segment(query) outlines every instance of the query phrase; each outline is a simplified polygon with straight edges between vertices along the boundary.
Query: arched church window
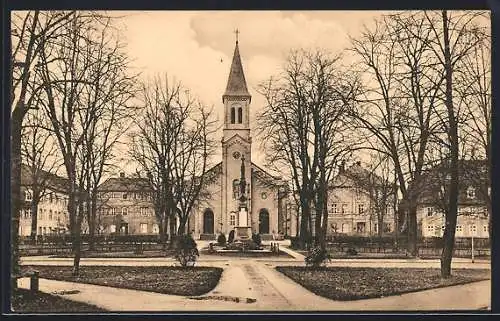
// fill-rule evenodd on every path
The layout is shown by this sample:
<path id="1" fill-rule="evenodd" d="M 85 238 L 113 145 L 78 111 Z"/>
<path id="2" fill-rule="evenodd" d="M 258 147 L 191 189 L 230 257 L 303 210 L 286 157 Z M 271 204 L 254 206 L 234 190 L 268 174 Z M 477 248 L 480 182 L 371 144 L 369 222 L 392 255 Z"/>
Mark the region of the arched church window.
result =
<path id="1" fill-rule="evenodd" d="M 242 108 L 240 108 L 242 107 L 238 108 L 238 123 L 240 123 L 241 125 L 242 121 Z"/>
<path id="2" fill-rule="evenodd" d="M 235 107 L 231 108 L 231 124 L 234 124 L 235 122 L 235 108 L 233 108 Z"/>
<path id="3" fill-rule="evenodd" d="M 234 199 L 238 199 L 239 193 L 239 181 L 240 180 L 237 179 L 233 180 L 233 197 Z"/>

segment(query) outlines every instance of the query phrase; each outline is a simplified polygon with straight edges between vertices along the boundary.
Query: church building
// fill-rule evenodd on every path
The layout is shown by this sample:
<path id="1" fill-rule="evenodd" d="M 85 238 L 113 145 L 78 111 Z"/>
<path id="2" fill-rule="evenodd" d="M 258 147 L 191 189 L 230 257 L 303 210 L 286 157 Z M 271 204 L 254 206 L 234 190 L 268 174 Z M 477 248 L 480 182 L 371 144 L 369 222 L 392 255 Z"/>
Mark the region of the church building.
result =
<path id="1" fill-rule="evenodd" d="M 207 198 L 199 202 L 198 207 L 189 220 L 189 229 L 195 237 L 202 239 L 214 239 L 221 233 L 227 235 L 237 227 L 248 226 L 252 233 L 259 233 L 262 239 L 269 239 L 283 231 L 286 207 L 287 188 L 285 182 L 278 177 L 272 175 L 262 168 L 253 163 L 251 151 L 252 139 L 250 127 L 251 95 L 248 90 L 244 74 L 237 38 L 229 74 L 226 89 L 222 97 L 224 112 L 224 118 L 222 144 L 222 161 L 216 165 L 207 172 Z M 240 210 L 243 198 L 245 214 L 240 216 Z M 247 186 L 241 189 L 241 180 Z M 242 199 L 242 189 L 244 194 Z"/>

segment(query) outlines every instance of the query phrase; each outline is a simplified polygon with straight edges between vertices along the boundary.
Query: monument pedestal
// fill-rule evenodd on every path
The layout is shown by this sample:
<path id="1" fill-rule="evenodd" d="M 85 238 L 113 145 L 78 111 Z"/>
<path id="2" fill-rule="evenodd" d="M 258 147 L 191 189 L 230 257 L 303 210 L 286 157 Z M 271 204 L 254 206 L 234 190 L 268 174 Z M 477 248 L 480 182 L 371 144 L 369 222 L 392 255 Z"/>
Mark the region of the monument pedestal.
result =
<path id="1" fill-rule="evenodd" d="M 246 240 L 250 239 L 252 234 L 250 225 L 249 227 L 248 224 L 248 217 L 247 212 L 245 207 L 240 207 L 240 209 L 238 217 L 238 224 L 235 228 L 235 240 Z"/>

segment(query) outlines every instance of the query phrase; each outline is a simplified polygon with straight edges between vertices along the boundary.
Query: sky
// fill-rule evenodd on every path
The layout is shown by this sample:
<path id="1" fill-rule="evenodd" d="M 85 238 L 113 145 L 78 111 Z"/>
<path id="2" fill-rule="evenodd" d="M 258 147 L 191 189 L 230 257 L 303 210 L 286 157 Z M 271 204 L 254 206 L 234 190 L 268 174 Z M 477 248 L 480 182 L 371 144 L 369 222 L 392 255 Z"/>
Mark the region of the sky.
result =
<path id="1" fill-rule="evenodd" d="M 255 127 L 255 115 L 265 106 L 265 99 L 255 91 L 258 85 L 280 71 L 290 50 L 302 48 L 319 48 L 328 50 L 335 54 L 349 46 L 349 35 L 354 36 L 359 35 L 364 24 L 369 24 L 384 13 L 380 11 L 193 11 L 150 11 L 124 12 L 116 11 L 111 14 L 117 16 L 116 25 L 121 31 L 121 36 L 132 62 L 133 69 L 141 73 L 141 78 L 146 80 L 154 76 L 167 74 L 170 78 L 181 82 L 194 95 L 207 106 L 214 107 L 221 125 L 223 117 L 222 95 L 225 89 L 235 44 L 235 28 L 239 30 L 239 48 L 248 88 L 252 96 L 251 113 L 251 128 Z M 261 166 L 265 164 L 264 154 L 255 131 L 253 133 L 252 160 Z M 131 173 L 135 171 L 134 165 L 127 162 L 125 156 L 122 161 L 123 171 Z M 222 137 L 221 129 L 217 136 Z"/>

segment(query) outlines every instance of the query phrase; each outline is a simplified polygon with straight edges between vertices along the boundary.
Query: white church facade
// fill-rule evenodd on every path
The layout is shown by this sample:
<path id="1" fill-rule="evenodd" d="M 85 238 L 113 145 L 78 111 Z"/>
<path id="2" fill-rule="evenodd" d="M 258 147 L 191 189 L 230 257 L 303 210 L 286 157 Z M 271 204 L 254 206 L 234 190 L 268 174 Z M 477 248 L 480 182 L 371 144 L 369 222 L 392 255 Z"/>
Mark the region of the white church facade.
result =
<path id="1" fill-rule="evenodd" d="M 190 216 L 189 229 L 195 237 L 202 239 L 213 239 L 222 232 L 228 237 L 229 232 L 239 226 L 247 226 L 251 228 L 251 232 L 260 234 L 263 239 L 268 239 L 281 232 L 284 225 L 287 191 L 285 182 L 253 163 L 251 150 L 252 140 L 250 127 L 251 97 L 247 87 L 239 50 L 238 39 L 236 43 L 225 92 L 222 97 L 224 112 L 224 118 L 222 144 L 222 161 L 208 171 L 207 193 L 209 197 L 199 203 L 195 213 Z M 245 214 L 241 216 L 240 211 L 242 204 L 240 199 L 241 193 L 240 183 L 243 173 L 246 185 L 244 206 Z"/>

